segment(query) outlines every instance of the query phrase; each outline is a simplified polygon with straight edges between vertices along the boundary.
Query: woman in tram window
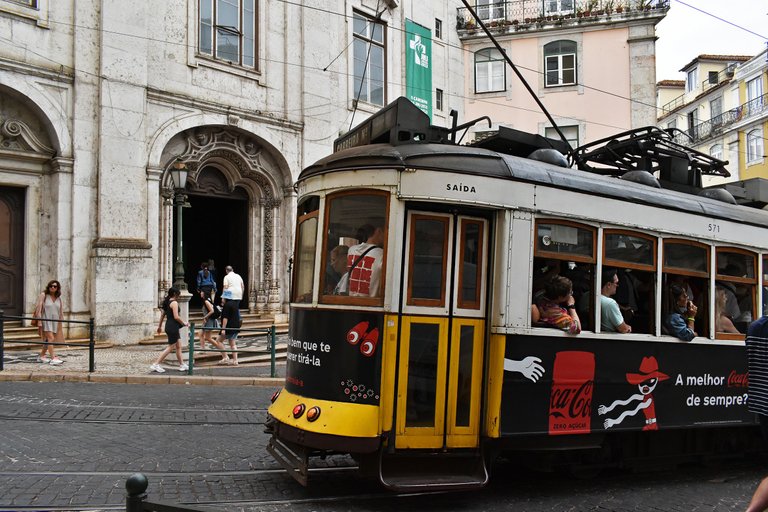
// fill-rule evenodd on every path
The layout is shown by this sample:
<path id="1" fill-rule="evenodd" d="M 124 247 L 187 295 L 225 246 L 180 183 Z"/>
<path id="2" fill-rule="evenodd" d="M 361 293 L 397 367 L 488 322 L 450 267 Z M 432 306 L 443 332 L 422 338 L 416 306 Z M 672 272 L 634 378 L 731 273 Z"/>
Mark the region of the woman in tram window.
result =
<path id="1" fill-rule="evenodd" d="M 561 276 L 554 276 L 546 283 L 544 295 L 536 304 L 539 315 L 539 321 L 553 327 L 567 332 L 571 334 L 577 334 L 581 332 L 581 323 L 576 309 L 575 300 L 573 296 L 573 289 L 571 280 Z M 535 314 L 532 307 L 532 315 Z"/>
<path id="2" fill-rule="evenodd" d="M 671 284 L 669 288 L 670 297 L 669 304 L 670 310 L 664 320 L 664 329 L 667 334 L 673 335 L 684 341 L 689 341 L 698 335 L 694 329 L 695 323 L 695 319 L 698 308 L 690 299 L 686 289 L 678 284 Z"/>

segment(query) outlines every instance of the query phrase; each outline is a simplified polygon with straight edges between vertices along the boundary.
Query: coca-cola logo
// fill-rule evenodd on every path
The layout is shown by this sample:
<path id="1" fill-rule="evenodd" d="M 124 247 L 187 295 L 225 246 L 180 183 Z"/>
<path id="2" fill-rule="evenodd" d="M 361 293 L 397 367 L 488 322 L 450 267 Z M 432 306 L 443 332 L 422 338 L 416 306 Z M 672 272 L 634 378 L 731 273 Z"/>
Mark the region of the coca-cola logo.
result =
<path id="1" fill-rule="evenodd" d="M 738 373 L 734 370 L 728 375 L 727 387 L 748 387 L 748 373 Z"/>
<path id="2" fill-rule="evenodd" d="M 561 387 L 552 389 L 550 408 L 550 416 L 561 418 L 565 416 L 563 413 L 567 411 L 568 418 L 588 418 L 591 414 L 591 402 L 592 390 L 594 383 L 593 379 L 585 382 L 577 389 Z"/>

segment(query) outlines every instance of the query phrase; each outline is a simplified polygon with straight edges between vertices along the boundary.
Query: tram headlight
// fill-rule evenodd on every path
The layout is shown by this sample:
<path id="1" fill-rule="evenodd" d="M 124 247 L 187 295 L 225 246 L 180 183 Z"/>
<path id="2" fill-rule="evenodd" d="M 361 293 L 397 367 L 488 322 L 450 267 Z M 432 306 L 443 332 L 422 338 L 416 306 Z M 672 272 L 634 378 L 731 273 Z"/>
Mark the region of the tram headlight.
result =
<path id="1" fill-rule="evenodd" d="M 304 413 L 306 406 L 303 404 L 297 404 L 293 409 L 292 413 L 294 418 L 297 419 L 301 417 Z"/>
<path id="2" fill-rule="evenodd" d="M 279 389 L 272 394 L 270 399 L 271 403 L 274 403 L 276 401 L 280 394 L 282 390 L 283 389 Z"/>
<path id="3" fill-rule="evenodd" d="M 317 406 L 312 406 L 307 412 L 307 419 L 309 422 L 313 422 L 317 420 L 320 416 L 321 412 L 321 409 Z"/>

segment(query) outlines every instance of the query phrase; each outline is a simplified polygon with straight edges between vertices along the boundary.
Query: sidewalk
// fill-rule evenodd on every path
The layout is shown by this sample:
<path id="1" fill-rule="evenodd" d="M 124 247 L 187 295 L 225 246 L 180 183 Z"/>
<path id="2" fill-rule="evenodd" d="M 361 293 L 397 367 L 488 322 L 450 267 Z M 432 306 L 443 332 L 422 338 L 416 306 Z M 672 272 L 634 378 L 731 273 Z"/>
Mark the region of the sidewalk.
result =
<path id="1" fill-rule="evenodd" d="M 88 348 L 75 347 L 66 349 L 57 347 L 56 355 L 65 361 L 62 365 L 56 366 L 36 362 L 38 350 L 6 350 L 4 356 L 4 370 L 0 372 L 0 381 L 53 381 L 152 384 L 170 384 L 281 387 L 285 373 L 285 360 L 276 360 L 276 378 L 270 378 L 270 362 L 242 363 L 238 367 L 213 364 L 210 359 L 219 359 L 214 353 L 197 353 L 193 376 L 179 371 L 175 353 L 170 354 L 163 363 L 166 372 L 161 374 L 150 371 L 150 366 L 166 346 L 165 344 L 143 345 L 136 343 L 127 345 L 115 345 L 95 350 L 95 372 L 88 373 Z M 255 346 L 237 345 L 243 349 L 264 349 L 258 341 Z M 183 355 L 186 363 L 189 354 L 184 350 Z M 209 361 L 200 361 L 207 354 Z M 252 354 L 240 354 L 241 359 Z"/>

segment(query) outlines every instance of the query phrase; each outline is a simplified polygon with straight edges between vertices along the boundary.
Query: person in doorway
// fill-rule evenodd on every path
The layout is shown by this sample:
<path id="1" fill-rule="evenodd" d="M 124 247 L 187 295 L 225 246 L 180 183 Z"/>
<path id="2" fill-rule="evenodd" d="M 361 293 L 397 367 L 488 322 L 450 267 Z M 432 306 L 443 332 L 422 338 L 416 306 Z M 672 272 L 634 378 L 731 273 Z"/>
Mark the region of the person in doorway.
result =
<path id="1" fill-rule="evenodd" d="M 162 311 L 157 330 L 160 334 L 165 319 L 165 331 L 167 338 L 167 346 L 156 360 L 150 367 L 151 371 L 164 374 L 165 370 L 161 365 L 165 358 L 173 351 L 175 351 L 179 366 L 178 371 L 186 371 L 189 367 L 184 363 L 182 354 L 180 337 L 180 328 L 189 325 L 180 317 L 178 299 L 180 295 L 180 290 L 172 286 L 168 291 L 162 305 Z"/>
<path id="2" fill-rule="evenodd" d="M 235 302 L 234 308 L 239 309 L 239 304 L 242 299 L 244 292 L 244 282 L 241 276 L 233 271 L 233 267 L 229 265 L 225 267 L 225 275 L 223 281 L 223 293 L 229 292 L 228 302 Z"/>
<path id="3" fill-rule="evenodd" d="M 196 278 L 197 288 L 198 291 L 203 291 L 206 297 L 210 298 L 212 301 L 215 296 L 216 291 L 216 283 L 213 274 L 211 273 L 207 262 L 203 262 Z"/>
<path id="4" fill-rule="evenodd" d="M 40 353 L 37 358 L 38 362 L 49 364 L 54 366 L 61 365 L 64 361 L 55 355 L 53 342 L 63 342 L 63 327 L 60 321 L 63 317 L 63 308 L 61 296 L 61 284 L 56 280 L 51 280 L 43 291 L 39 296 L 36 306 L 34 316 L 43 320 L 38 320 L 38 331 L 44 343 Z M 45 356 L 47 352 L 50 357 Z"/>
<path id="5" fill-rule="evenodd" d="M 339 283 L 340 287 L 346 286 L 347 295 L 357 297 L 380 297 L 380 285 L 383 262 L 383 246 L 386 236 L 386 230 L 381 226 L 375 227 L 371 224 L 365 224 L 358 230 L 357 239 L 363 241 L 349 248 L 347 255 L 347 268 L 346 279 L 342 278 Z"/>
<path id="6" fill-rule="evenodd" d="M 604 269 L 602 275 L 600 303 L 601 305 L 601 330 L 605 332 L 617 332 L 622 334 L 631 332 L 631 326 L 625 322 L 618 304 L 612 297 L 617 291 L 619 284 L 618 272 L 614 269 Z"/>
<path id="7" fill-rule="evenodd" d="M 241 319 L 237 305 L 239 301 L 233 299 L 231 291 L 225 290 L 222 295 L 221 329 L 215 343 L 223 345 L 223 341 L 227 340 L 232 354 L 231 363 L 229 357 L 225 353 L 221 362 L 234 365 L 238 365 L 238 359 L 236 341 L 241 323 Z"/>

